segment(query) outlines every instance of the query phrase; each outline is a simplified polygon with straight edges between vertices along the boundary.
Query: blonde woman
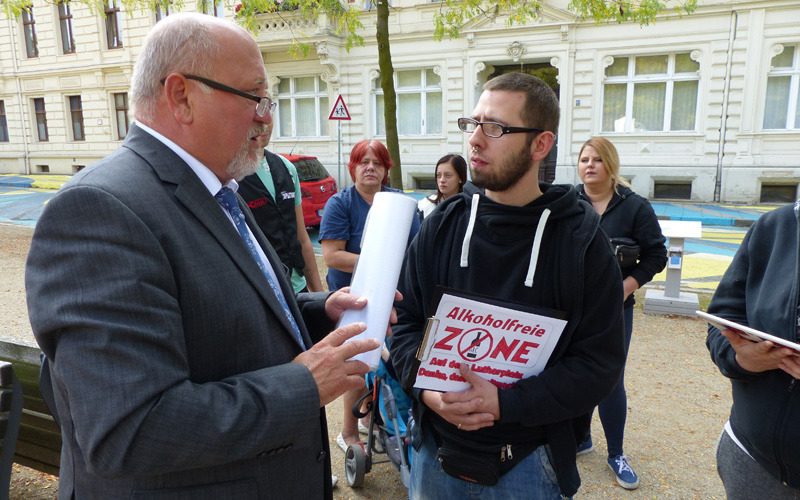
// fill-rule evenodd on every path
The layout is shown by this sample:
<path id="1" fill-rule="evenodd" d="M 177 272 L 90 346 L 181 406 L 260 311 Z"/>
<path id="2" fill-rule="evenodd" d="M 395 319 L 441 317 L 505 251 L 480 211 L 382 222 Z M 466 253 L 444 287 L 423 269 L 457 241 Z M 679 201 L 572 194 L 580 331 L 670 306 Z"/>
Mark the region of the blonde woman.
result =
<path id="1" fill-rule="evenodd" d="M 631 341 L 634 298 L 633 292 L 646 283 L 665 267 L 667 260 L 666 242 L 655 214 L 648 200 L 633 192 L 627 181 L 620 176 L 620 164 L 617 150 L 611 142 L 601 136 L 587 140 L 581 148 L 578 163 L 578 172 L 583 184 L 577 186 L 578 195 L 592 205 L 601 218 L 600 225 L 612 241 L 622 273 L 624 294 L 625 345 L 627 350 Z M 608 465 L 614 471 L 617 481 L 623 488 L 634 489 L 638 487 L 638 478 L 623 452 L 623 440 L 627 409 L 627 401 L 623 375 L 617 386 L 598 406 L 600 418 L 605 433 L 608 450 Z M 590 435 L 579 447 L 578 454 L 588 453 L 594 449 Z"/>

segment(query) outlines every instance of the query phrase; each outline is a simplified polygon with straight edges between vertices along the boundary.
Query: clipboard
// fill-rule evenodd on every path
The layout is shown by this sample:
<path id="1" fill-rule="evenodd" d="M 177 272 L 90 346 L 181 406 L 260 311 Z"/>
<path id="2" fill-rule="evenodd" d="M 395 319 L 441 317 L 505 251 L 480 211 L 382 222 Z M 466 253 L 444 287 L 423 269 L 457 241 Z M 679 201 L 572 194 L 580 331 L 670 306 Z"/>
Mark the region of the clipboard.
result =
<path id="1" fill-rule="evenodd" d="M 800 344 L 795 343 L 784 339 L 752 328 L 703 311 L 697 310 L 696 314 L 720 330 L 729 329 L 736 331 L 741 337 L 754 342 L 760 342 L 764 340 L 769 340 L 775 344 L 795 350 L 800 354 Z"/>
<path id="2" fill-rule="evenodd" d="M 523 304 L 439 286 L 435 289 L 431 308 L 435 313 L 426 323 L 423 337 L 417 349 L 407 389 L 415 388 L 442 391 L 461 390 L 470 386 L 460 375 L 458 367 L 467 362 L 476 373 L 501 388 L 511 387 L 516 381 L 540 373 L 546 365 L 567 323 L 566 312 Z"/>

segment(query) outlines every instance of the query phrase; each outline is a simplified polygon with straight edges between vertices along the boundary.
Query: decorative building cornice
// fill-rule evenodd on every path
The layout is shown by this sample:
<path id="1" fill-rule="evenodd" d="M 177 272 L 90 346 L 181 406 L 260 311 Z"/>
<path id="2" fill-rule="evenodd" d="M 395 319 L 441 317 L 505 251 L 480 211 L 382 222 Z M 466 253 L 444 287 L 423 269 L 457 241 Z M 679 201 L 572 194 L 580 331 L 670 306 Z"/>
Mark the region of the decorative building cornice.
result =
<path id="1" fill-rule="evenodd" d="M 526 52 L 526 48 L 523 42 L 515 41 L 508 44 L 507 51 L 508 55 L 511 56 L 514 62 L 519 62 L 521 58 Z"/>
<path id="2" fill-rule="evenodd" d="M 474 84 L 476 88 L 480 85 L 479 74 L 485 70 L 486 66 L 484 62 L 480 61 L 479 61 L 475 63 L 473 72 L 474 74 L 473 81 L 476 83 Z"/>
<path id="3" fill-rule="evenodd" d="M 338 93 L 340 88 L 339 73 L 339 63 L 332 61 L 329 57 L 329 49 L 326 41 L 320 41 L 315 44 L 316 51 L 319 58 L 320 64 L 327 67 L 327 71 L 323 72 L 320 78 L 331 86 L 334 93 Z"/>

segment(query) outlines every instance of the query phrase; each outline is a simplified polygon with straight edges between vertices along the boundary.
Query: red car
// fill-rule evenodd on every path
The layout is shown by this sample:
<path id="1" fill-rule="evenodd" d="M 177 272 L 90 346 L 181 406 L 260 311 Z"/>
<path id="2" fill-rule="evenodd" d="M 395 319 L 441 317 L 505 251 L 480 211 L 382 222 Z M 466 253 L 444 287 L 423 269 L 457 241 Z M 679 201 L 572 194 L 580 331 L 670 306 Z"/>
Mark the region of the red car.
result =
<path id="1" fill-rule="evenodd" d="M 300 183 L 305 227 L 319 227 L 325 204 L 330 197 L 338 191 L 336 182 L 317 158 L 312 156 L 288 154 L 281 154 L 296 167 Z"/>

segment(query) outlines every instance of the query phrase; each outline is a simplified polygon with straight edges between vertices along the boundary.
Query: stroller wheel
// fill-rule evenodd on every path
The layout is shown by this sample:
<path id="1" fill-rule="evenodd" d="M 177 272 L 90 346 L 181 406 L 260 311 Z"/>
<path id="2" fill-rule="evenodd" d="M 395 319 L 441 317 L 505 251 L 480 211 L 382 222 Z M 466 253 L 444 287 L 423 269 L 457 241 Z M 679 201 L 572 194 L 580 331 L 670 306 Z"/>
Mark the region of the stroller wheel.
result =
<path id="1" fill-rule="evenodd" d="M 350 487 L 356 488 L 362 486 L 366 475 L 366 454 L 364 449 L 361 444 L 353 444 L 348 447 L 345 458 L 345 469 L 347 482 Z"/>

